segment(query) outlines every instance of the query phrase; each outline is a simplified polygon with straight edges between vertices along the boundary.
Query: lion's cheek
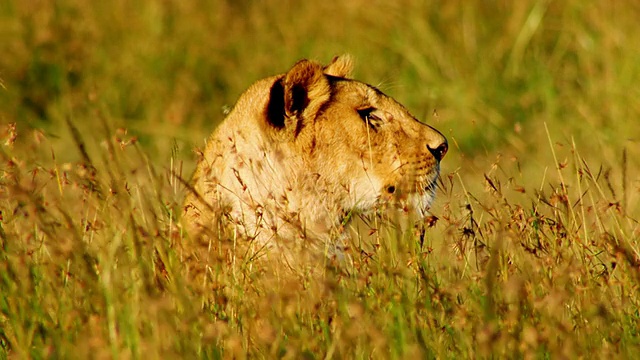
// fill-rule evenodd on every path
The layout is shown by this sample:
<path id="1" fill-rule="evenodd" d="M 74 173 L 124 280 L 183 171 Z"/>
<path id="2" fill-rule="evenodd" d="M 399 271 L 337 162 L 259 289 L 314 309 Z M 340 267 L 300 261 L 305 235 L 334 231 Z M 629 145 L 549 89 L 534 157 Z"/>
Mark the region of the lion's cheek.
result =
<path id="1" fill-rule="evenodd" d="M 354 178 L 349 187 L 348 202 L 344 207 L 348 209 L 369 210 L 375 207 L 376 203 L 379 201 L 381 194 L 381 190 L 383 187 L 383 180 L 372 174 L 366 177 Z"/>

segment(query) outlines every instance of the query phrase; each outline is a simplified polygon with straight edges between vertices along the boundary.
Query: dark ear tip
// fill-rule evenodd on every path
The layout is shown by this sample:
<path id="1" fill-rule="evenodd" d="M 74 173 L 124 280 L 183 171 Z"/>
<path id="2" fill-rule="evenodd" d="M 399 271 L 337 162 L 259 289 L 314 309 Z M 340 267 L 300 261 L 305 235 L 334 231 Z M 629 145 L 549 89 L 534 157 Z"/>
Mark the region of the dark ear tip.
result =
<path id="1" fill-rule="evenodd" d="M 305 109 L 309 101 L 307 91 L 302 84 L 296 84 L 291 87 L 289 94 L 291 98 L 289 103 L 286 109 L 286 114 L 291 116 L 296 115 L 301 112 Z"/>
<path id="2" fill-rule="evenodd" d="M 285 128 L 285 111 L 284 92 L 283 79 L 278 79 L 272 86 L 270 90 L 269 99 L 266 111 L 267 119 L 274 127 L 281 128 Z"/>

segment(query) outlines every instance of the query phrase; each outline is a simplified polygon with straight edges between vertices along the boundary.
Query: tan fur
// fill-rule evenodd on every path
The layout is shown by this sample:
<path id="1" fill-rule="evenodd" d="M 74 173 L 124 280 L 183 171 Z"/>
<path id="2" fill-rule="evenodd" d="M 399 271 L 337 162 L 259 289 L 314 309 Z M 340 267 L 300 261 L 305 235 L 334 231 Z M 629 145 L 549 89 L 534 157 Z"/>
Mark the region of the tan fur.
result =
<path id="1" fill-rule="evenodd" d="M 241 96 L 233 110 L 211 136 L 193 177 L 193 190 L 186 196 L 184 222 L 191 237 L 217 236 L 220 226 L 234 229 L 261 248 L 278 251 L 295 258 L 296 249 L 306 248 L 320 254 L 340 254 L 345 215 L 352 211 L 369 211 L 382 204 L 397 204 L 423 214 L 433 199 L 440 159 L 446 152 L 446 139 L 436 130 L 418 121 L 400 104 L 369 85 L 349 79 L 353 66 L 350 56 L 337 57 L 326 67 L 308 60 L 300 60 L 285 74 L 258 81 Z"/>

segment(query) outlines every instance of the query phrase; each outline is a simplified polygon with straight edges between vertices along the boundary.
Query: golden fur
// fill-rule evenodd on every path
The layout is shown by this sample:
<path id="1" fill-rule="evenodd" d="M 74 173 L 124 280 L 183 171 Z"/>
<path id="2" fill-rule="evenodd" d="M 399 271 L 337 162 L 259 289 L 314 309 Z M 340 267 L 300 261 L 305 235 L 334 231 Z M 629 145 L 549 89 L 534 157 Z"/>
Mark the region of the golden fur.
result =
<path id="1" fill-rule="evenodd" d="M 185 200 L 183 220 L 191 237 L 217 236 L 220 225 L 234 228 L 246 238 L 253 240 L 262 248 L 285 251 L 290 256 L 294 248 L 306 248 L 318 253 L 339 255 L 346 215 L 352 211 L 369 211 L 382 204 L 394 203 L 423 215 L 433 199 L 440 160 L 447 151 L 447 141 L 440 132 L 418 121 L 400 104 L 370 85 L 350 79 L 352 64 L 349 56 L 336 57 L 326 68 L 310 60 L 300 60 L 285 74 L 258 81 L 245 92 L 224 121 L 211 136 L 192 180 L 193 187 Z"/>

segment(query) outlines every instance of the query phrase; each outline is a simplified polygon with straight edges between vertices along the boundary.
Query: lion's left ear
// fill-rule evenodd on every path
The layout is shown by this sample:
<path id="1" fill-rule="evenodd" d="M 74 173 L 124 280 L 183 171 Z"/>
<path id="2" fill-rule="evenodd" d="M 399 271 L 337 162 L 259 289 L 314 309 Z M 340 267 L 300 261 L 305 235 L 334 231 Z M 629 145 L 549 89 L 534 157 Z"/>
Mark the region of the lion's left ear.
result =
<path id="1" fill-rule="evenodd" d="M 320 64 L 307 60 L 301 60 L 292 67 L 283 78 L 284 102 L 284 108 L 286 117 L 290 120 L 297 119 L 297 120 L 310 119 L 314 118 L 321 107 L 325 103 L 329 100 L 331 91 L 329 82 L 324 74 L 322 66 Z M 285 126 L 290 126 L 289 121 L 285 121 Z"/>

